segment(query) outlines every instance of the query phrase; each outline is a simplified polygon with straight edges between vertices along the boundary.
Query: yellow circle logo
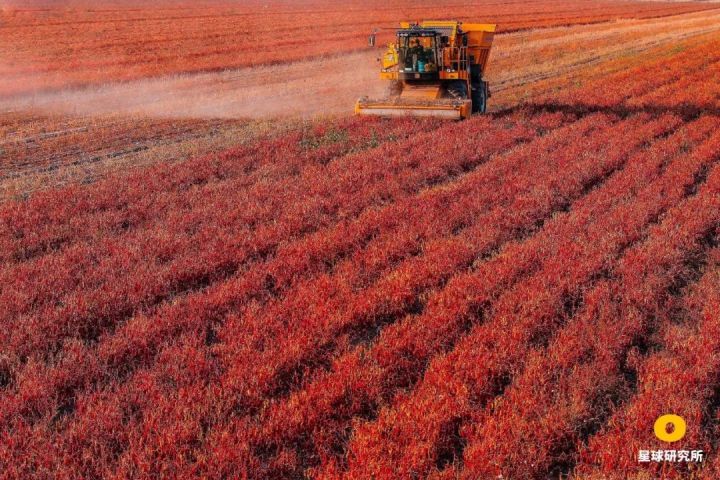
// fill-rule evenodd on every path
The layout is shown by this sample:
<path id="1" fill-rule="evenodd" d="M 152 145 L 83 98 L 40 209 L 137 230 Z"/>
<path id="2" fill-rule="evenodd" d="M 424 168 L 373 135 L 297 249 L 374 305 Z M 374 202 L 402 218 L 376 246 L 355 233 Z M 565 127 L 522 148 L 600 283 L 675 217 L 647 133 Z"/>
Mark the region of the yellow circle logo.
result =
<path id="1" fill-rule="evenodd" d="M 686 423 L 682 417 L 674 414 L 666 414 L 659 417 L 654 424 L 654 432 L 658 439 L 670 443 L 679 441 L 686 435 Z M 669 433 L 668 430 L 672 430 Z"/>

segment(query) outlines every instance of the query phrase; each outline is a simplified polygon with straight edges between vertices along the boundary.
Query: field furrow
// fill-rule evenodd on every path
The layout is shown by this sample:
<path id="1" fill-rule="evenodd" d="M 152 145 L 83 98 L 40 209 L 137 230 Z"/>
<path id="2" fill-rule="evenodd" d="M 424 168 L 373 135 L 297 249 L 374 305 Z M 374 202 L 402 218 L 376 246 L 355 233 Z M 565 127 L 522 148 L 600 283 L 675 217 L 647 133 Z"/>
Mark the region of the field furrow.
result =
<path id="1" fill-rule="evenodd" d="M 261 428 L 257 438 L 265 444 L 290 445 L 314 431 L 328 430 L 327 423 L 334 425 L 330 431 L 339 435 L 349 425 L 349 419 L 390 399 L 399 388 L 411 385 L 418 379 L 418 372 L 433 355 L 446 349 L 462 331 L 467 322 L 463 317 L 474 314 L 475 308 L 462 307 L 460 320 L 453 321 L 443 312 L 473 292 L 466 280 L 464 289 L 462 277 L 450 281 L 445 291 L 440 291 L 428 299 L 428 307 L 420 318 L 411 316 L 380 333 L 375 344 L 364 345 L 334 361 L 331 372 L 319 375 L 302 390 L 268 409 L 262 416 Z M 648 182 L 661 173 L 663 164 L 678 156 L 681 147 L 688 139 L 689 129 L 682 129 L 665 140 L 660 140 L 649 149 L 632 157 L 625 168 L 619 171 L 603 185 L 571 205 L 568 214 L 546 222 L 542 230 L 522 244 L 508 248 L 506 253 L 478 268 L 478 274 L 485 270 L 489 281 L 491 272 L 507 271 L 507 280 L 498 283 L 498 289 L 509 288 L 517 280 L 510 276 L 511 267 L 517 272 L 529 273 L 530 264 L 516 261 L 521 258 L 531 258 L 532 251 L 542 254 L 542 245 L 546 245 L 551 238 L 573 238 L 582 227 L 581 221 L 588 222 L 601 215 L 621 199 L 628 201 Z M 712 131 L 714 122 L 705 119 L 698 122 L 694 141 L 699 142 Z M 330 439 L 322 438 L 313 446 L 319 452 L 331 447 Z M 475 305 L 490 304 L 497 292 Z M 490 293 L 491 282 L 483 287 Z"/>
<path id="2" fill-rule="evenodd" d="M 692 171 L 684 177 L 672 178 L 670 185 L 665 187 L 666 196 L 659 197 L 653 189 L 646 203 L 636 202 L 626 209 L 618 208 L 617 217 L 593 225 L 589 238 L 595 238 L 593 243 L 581 242 L 563 246 L 561 257 L 550 259 L 540 272 L 536 273 L 503 294 L 480 325 L 473 327 L 465 338 L 449 353 L 433 360 L 416 390 L 406 399 L 401 399 L 391 407 L 381 412 L 377 421 L 358 427 L 349 450 L 350 475 L 377 475 L 390 465 L 399 472 L 426 472 L 446 466 L 445 453 L 449 447 L 453 461 L 454 455 L 453 438 L 459 428 L 470 419 L 470 415 L 502 392 L 517 370 L 521 369 L 526 355 L 533 347 L 548 341 L 553 331 L 562 326 L 585 300 L 585 294 L 612 264 L 615 258 L 631 246 L 643 240 L 653 223 L 663 218 L 662 213 L 691 193 L 690 188 L 699 180 Z M 713 205 L 707 200 L 716 195 L 711 184 L 701 197 L 708 209 Z M 714 151 L 708 148 L 704 153 L 704 163 L 711 164 L 716 160 Z M 418 418 L 411 413 L 416 411 L 435 412 Z M 602 235 L 598 230 L 615 233 Z M 676 221 L 672 214 L 667 223 Z"/>
<path id="3" fill-rule="evenodd" d="M 472 420 L 472 433 L 467 435 L 464 464 L 470 475 L 491 475 L 497 471 L 510 472 L 518 476 L 567 475 L 577 462 L 575 449 L 600 427 L 612 408 L 635 389 L 633 379 L 638 368 L 633 357 L 651 348 L 651 337 L 671 319 L 674 293 L 681 285 L 693 281 L 698 271 L 684 267 L 700 261 L 707 253 L 706 239 L 708 220 L 698 214 L 698 228 L 689 229 L 665 242 L 648 240 L 638 253 L 632 252 L 603 275 L 602 281 L 586 294 L 582 308 L 552 340 L 546 349 L 540 348 L 529 354 L 526 369 L 493 405 Z M 654 183 L 653 187 L 663 192 L 676 185 L 685 185 L 707 166 L 720 140 L 699 146 L 689 157 L 681 156 L 668 167 L 663 183 Z M 533 462 L 522 459 L 522 452 L 532 454 Z M 649 188 L 643 193 L 646 198 L 657 194 Z M 627 450 L 627 442 L 617 442 L 618 449 Z M 638 418 L 638 428 L 646 422 L 648 418 Z M 489 450 L 495 452 L 491 459 L 483 453 Z"/>
<path id="4" fill-rule="evenodd" d="M 167 341 L 168 336 L 188 328 L 205 332 L 234 308 L 254 299 L 277 296 L 303 279 L 321 273 L 343 259 L 347 255 L 368 242 L 383 246 L 382 239 L 392 239 L 392 232 L 399 228 L 415 225 L 411 216 L 400 215 L 402 209 L 416 203 L 416 215 L 422 215 L 422 206 L 446 201 L 453 192 L 470 196 L 465 191 L 492 179 L 497 183 L 501 172 L 513 170 L 524 157 L 518 154 L 503 165 L 492 164 L 478 172 L 469 171 L 446 186 L 439 184 L 433 187 L 434 195 L 428 193 L 410 197 L 396 205 L 392 203 L 380 209 L 372 209 L 355 220 L 342 222 L 332 229 L 322 229 L 318 232 L 281 246 L 276 255 L 227 280 L 158 308 L 156 312 L 136 316 L 126 325 L 118 325 L 116 332 L 110 329 L 102 335 L 98 346 L 90 345 L 82 351 L 88 357 L 100 355 L 107 363 L 105 368 L 113 368 L 122 358 L 126 361 L 139 355 L 138 346 L 142 355 L 152 359 L 155 344 Z M 37 406 L 54 398 L 58 389 L 68 394 L 64 370 L 72 367 L 61 358 L 58 367 L 52 367 L 44 373 L 50 380 L 43 389 L 48 394 L 41 394 L 34 390 L 35 373 L 28 373 L 30 381 L 23 387 L 23 382 L 18 380 L 19 388 L 13 404 L 27 412 L 37 412 Z M 465 156 L 453 157 L 454 161 L 470 166 L 485 159 L 495 151 L 528 139 L 533 130 L 526 128 L 513 128 L 506 131 L 506 141 L 499 141 L 498 133 L 484 131 L 485 121 L 476 125 L 489 143 L 480 157 L 474 151 Z M 537 118 L 538 129 L 542 125 L 554 126 L 568 121 L 551 113 L 544 121 L 542 115 Z M 441 172 L 435 167 L 425 171 L 439 180 Z M 586 121 L 575 129 L 593 129 L 593 122 Z M 73 379 L 75 386 L 84 385 L 83 375 Z M 35 340 L 50 341 L 46 335 Z M 189 309 L 195 312 L 192 316 L 184 314 Z M 562 139 L 562 130 L 554 135 Z M 387 236 L 383 236 L 383 226 L 387 228 Z M 15 410 L 11 408 L 5 411 L 9 415 Z M 77 322 L 77 317 L 71 317 L 73 322 Z"/>

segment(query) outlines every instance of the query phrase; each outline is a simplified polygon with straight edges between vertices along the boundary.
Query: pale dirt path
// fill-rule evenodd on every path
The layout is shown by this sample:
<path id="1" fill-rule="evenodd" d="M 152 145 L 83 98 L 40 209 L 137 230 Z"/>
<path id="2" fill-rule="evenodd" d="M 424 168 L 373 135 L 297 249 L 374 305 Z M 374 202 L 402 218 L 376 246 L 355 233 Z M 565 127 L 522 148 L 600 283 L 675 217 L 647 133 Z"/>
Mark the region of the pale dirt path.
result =
<path id="1" fill-rule="evenodd" d="M 97 115 L 116 114 L 164 118 L 264 118 L 282 116 L 311 116 L 326 114 L 345 114 L 351 112 L 354 101 L 361 95 L 381 96 L 386 86 L 377 79 L 377 50 L 356 52 L 339 56 L 294 63 L 209 73 L 179 75 L 79 89 L 22 96 L 0 103 L 0 110 L 32 110 L 57 114 Z M 714 13 L 704 12 L 646 20 L 625 20 L 593 25 L 541 29 L 497 36 L 487 76 L 496 95 L 492 100 L 496 107 L 517 98 L 517 91 L 503 100 L 503 92 L 521 89 L 526 85 L 553 77 L 560 77 L 576 70 L 621 56 L 638 55 L 649 49 L 720 30 L 720 9 Z"/>

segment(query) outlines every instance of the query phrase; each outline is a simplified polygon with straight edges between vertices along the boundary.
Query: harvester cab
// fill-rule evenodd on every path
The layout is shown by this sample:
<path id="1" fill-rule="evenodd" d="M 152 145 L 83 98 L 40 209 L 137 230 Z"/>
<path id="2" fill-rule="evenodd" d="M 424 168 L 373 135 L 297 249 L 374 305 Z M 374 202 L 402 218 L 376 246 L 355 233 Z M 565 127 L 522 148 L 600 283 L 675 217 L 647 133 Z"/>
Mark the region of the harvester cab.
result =
<path id="1" fill-rule="evenodd" d="M 384 99 L 374 100 L 363 97 L 356 102 L 355 112 L 360 115 L 403 116 L 432 116 L 459 119 L 466 118 L 472 113 L 485 113 L 490 92 L 487 83 L 483 78 L 496 26 L 492 24 L 463 23 L 456 21 L 427 21 L 414 24 L 403 22 L 396 32 L 396 40 L 388 45 L 388 49 L 380 59 L 381 65 L 380 77 L 389 82 L 388 95 Z M 375 46 L 375 33 L 369 39 L 370 46 Z"/>

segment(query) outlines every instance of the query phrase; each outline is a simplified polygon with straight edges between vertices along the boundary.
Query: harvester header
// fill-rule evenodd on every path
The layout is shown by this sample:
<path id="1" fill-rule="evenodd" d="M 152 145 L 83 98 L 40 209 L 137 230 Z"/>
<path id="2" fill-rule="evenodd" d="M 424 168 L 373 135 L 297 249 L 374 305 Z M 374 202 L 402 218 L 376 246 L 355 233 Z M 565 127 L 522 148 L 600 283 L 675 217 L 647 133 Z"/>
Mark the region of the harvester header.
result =
<path id="1" fill-rule="evenodd" d="M 401 22 L 394 43 L 390 43 L 386 52 L 380 59 L 381 65 L 380 77 L 390 82 L 387 98 L 373 100 L 363 97 L 356 102 L 355 112 L 360 115 L 403 116 L 432 116 L 457 119 L 467 118 L 471 113 L 485 113 L 490 92 L 487 83 L 483 78 L 496 28 L 495 24 L 465 23 L 457 21 L 425 21 L 416 23 Z M 375 46 L 375 34 L 370 39 L 370 45 Z"/>

